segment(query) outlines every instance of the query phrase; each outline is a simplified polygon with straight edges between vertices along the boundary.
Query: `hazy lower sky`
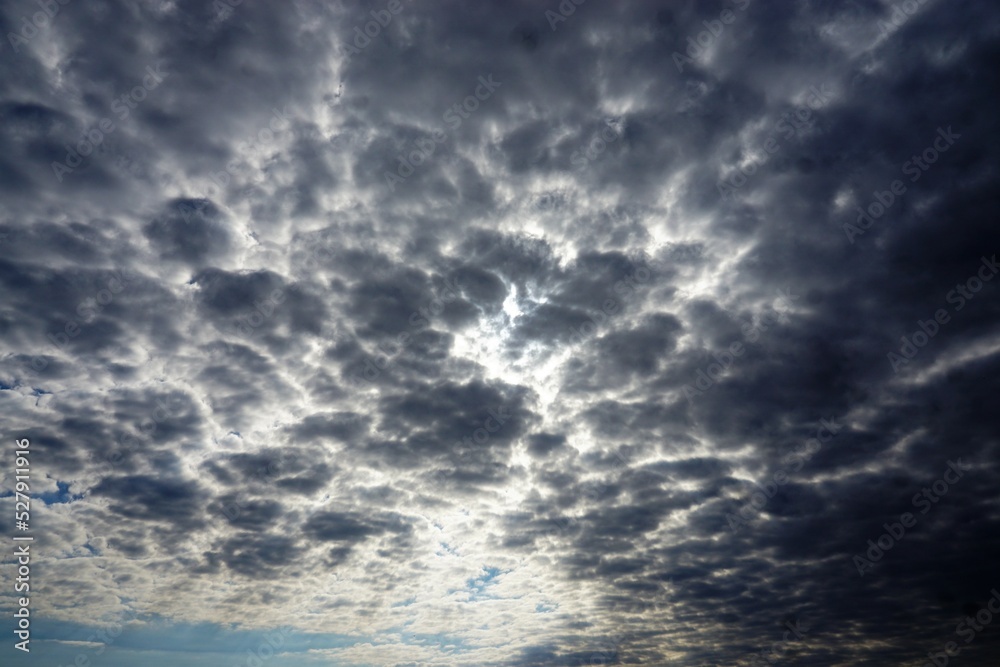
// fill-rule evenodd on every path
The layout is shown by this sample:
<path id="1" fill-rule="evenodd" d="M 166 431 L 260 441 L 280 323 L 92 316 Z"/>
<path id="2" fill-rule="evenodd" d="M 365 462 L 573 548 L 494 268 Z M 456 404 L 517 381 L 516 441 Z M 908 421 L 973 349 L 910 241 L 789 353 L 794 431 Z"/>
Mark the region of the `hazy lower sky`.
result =
<path id="1" fill-rule="evenodd" d="M 995 666 L 1000 660 L 1000 378 L 998 184 L 1000 11 L 992 0 L 454 1 L 11 0 L 0 3 L 0 491 L 2 537 L 0 659 L 5 666 L 162 667 L 510 667 L 598 665 Z M 30 542 L 30 653 L 15 648 L 19 600 L 14 535 Z M 15 438 L 30 440 L 30 529 L 15 524 Z"/>

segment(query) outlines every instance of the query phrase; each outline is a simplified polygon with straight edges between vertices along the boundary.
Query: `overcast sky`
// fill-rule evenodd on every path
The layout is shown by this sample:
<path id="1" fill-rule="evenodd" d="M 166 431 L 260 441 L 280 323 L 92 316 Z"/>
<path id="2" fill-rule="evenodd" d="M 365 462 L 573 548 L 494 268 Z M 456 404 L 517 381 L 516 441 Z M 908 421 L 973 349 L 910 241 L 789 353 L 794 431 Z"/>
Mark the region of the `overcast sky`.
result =
<path id="1" fill-rule="evenodd" d="M 0 414 L 2 426 L 2 662 L 7 665 L 355 667 L 644 665 L 989 666 L 1000 661 L 1000 336 L 997 295 L 1000 14 L 994 1 L 773 0 L 415 2 L 7 0 L 0 11 Z M 14 649 L 14 439 L 31 440 L 31 653 Z"/>

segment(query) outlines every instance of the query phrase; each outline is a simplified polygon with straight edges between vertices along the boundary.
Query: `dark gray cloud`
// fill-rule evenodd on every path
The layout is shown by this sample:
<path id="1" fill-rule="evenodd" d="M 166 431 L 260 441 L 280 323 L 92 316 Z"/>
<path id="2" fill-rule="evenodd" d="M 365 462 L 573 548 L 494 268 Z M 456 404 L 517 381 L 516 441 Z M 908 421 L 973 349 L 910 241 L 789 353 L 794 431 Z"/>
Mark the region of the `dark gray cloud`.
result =
<path id="1" fill-rule="evenodd" d="M 30 438 L 42 558 L 33 617 L 56 623 L 239 624 L 252 632 L 292 623 L 302 635 L 274 664 L 412 665 L 745 664 L 920 664 L 955 640 L 963 665 L 993 665 L 1000 653 L 995 620 L 967 642 L 957 625 L 990 607 L 998 542 L 997 338 L 996 115 L 999 14 L 987 2 L 709 2 L 415 3 L 214 3 L 71 2 L 28 31 L 40 3 L 12 1 L 0 12 L 0 339 L 0 411 L 8 434 Z"/>

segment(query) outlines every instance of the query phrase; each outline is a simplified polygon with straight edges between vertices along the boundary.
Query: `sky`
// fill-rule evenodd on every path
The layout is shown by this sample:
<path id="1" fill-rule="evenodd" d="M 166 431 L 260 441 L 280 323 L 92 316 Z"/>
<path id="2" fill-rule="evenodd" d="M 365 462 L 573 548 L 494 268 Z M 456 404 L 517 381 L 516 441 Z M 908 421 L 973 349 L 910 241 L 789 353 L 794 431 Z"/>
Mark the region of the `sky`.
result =
<path id="1" fill-rule="evenodd" d="M 125 667 L 513 667 L 597 665 L 990 666 L 1000 662 L 1000 305 L 997 300 L 1000 10 L 991 0 L 455 1 L 9 0 L 0 3 L 0 486 L 2 664 Z M 28 464 L 29 520 L 19 526 L 16 469 Z M 16 647 L 20 609 L 30 611 L 30 653 Z M 29 592 L 15 592 L 21 566 L 30 569 Z"/>

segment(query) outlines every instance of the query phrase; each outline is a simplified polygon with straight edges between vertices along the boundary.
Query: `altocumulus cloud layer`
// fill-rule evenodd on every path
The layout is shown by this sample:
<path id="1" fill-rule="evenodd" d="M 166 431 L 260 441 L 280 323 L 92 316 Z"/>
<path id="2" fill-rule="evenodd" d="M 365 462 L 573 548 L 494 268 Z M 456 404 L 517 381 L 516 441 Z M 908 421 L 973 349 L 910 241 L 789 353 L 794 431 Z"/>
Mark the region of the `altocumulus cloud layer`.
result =
<path id="1" fill-rule="evenodd" d="M 999 14 L 993 2 L 760 2 L 241 2 L 10 2 L 2 5 L 0 65 L 0 410 L 6 454 L 20 437 L 32 441 L 32 654 L 13 649 L 14 556 L 4 547 L 4 664 L 183 665 L 582 665 L 995 665 L 1000 654 L 1000 510 L 997 176 Z M 6 536 L 14 533 L 13 459 L 5 456 L 1 505 Z"/>

